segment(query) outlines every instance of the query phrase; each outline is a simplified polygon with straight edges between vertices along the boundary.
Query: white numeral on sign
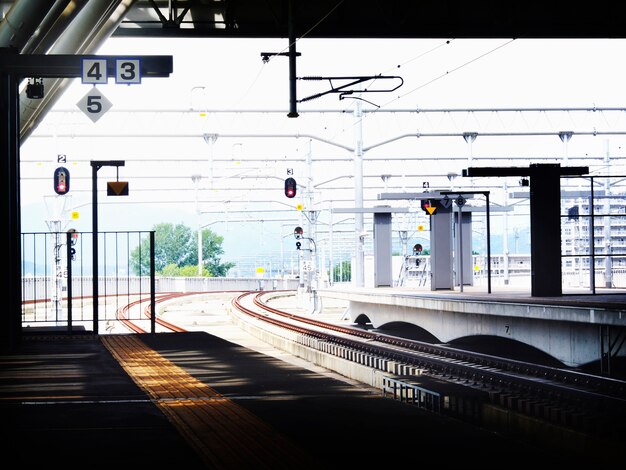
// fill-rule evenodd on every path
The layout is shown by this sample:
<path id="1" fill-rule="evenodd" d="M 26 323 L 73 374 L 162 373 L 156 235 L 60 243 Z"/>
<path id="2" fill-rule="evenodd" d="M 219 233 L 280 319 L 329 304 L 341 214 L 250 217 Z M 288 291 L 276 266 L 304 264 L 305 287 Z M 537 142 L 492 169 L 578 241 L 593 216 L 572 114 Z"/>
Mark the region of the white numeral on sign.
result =
<path id="1" fill-rule="evenodd" d="M 91 84 L 98 84 L 107 83 L 108 78 L 107 71 L 107 64 L 106 59 L 82 59 L 82 83 Z"/>
<path id="2" fill-rule="evenodd" d="M 118 59 L 116 62 L 116 83 L 125 84 L 137 84 L 141 83 L 141 71 L 139 59 Z"/>

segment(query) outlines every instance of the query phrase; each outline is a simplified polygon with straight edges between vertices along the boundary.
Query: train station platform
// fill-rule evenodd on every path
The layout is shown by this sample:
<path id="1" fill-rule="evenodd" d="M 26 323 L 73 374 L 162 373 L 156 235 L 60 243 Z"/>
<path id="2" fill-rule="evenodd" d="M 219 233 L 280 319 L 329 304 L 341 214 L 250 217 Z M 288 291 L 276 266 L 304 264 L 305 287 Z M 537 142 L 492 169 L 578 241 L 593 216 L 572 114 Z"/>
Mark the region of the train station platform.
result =
<path id="1" fill-rule="evenodd" d="M 359 288 L 337 284 L 333 287 L 319 289 L 318 292 L 332 298 L 334 293 L 341 293 L 347 295 L 358 295 L 362 294 L 403 297 L 430 298 L 460 302 L 471 301 L 488 303 L 558 306 L 589 308 L 603 308 L 613 310 L 626 310 L 626 289 L 618 288 L 597 288 L 593 294 L 587 289 L 566 292 L 559 296 L 532 296 L 529 288 L 523 288 L 512 285 L 495 285 L 489 291 L 487 286 L 482 285 L 466 286 L 461 290 L 458 285 L 453 289 L 444 289 L 432 290 L 428 287 L 418 286 Z"/>
<path id="2" fill-rule="evenodd" d="M 500 286 L 488 293 L 485 286 L 467 286 L 463 289 L 433 291 L 424 287 L 398 287 L 359 288 L 336 285 L 316 291 L 323 305 L 327 300 L 346 302 L 346 318 L 355 323 L 369 324 L 375 329 L 396 324 L 410 324 L 428 333 L 432 338 L 425 341 L 455 345 L 459 341 L 476 338 L 485 346 L 485 338 L 509 341 L 507 348 L 523 345 L 557 361 L 555 365 L 583 368 L 589 372 L 606 373 L 609 369 L 623 377 L 626 349 L 622 346 L 626 337 L 626 291 L 622 289 L 599 289 L 593 294 L 582 291 L 556 296 L 532 296 L 529 291 L 511 286 Z M 521 360 L 532 360 L 521 356 L 512 356 Z M 491 349 L 502 346 L 492 343 Z M 607 369 L 607 357 L 611 363 Z"/>
<path id="3" fill-rule="evenodd" d="M 131 468 L 136 465 L 143 468 L 226 469 L 358 468 L 435 465 L 439 468 L 479 467 L 484 468 L 523 467 L 545 463 L 574 464 L 598 462 L 598 455 L 569 455 L 550 450 L 550 443 L 530 445 L 406 403 L 386 398 L 379 391 L 323 371 L 306 367 L 202 331 L 176 333 L 95 335 L 34 329 L 24 335 L 17 352 L 0 356 L 0 398 L 2 459 L 13 466 L 32 468 Z"/>

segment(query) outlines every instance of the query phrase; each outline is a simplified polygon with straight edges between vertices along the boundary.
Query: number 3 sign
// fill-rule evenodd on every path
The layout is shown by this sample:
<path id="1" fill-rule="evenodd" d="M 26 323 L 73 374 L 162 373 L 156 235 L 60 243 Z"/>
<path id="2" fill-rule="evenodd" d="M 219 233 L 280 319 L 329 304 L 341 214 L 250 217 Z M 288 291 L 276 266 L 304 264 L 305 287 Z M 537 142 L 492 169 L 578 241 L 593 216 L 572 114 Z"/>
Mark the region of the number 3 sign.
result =
<path id="1" fill-rule="evenodd" d="M 116 62 L 116 83 L 121 84 L 137 84 L 141 83 L 141 74 L 140 61 L 137 59 L 118 59 Z"/>

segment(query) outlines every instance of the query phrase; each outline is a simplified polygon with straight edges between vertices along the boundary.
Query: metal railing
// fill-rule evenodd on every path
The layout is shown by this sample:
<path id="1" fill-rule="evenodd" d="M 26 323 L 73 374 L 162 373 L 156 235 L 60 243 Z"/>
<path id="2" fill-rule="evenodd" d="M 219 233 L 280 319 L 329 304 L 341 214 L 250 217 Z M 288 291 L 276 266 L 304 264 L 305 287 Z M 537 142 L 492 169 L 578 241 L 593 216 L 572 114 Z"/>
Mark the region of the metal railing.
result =
<path id="1" fill-rule="evenodd" d="M 98 333 L 101 323 L 117 320 L 119 308 L 140 298 L 154 298 L 155 291 L 154 258 L 154 232 L 102 232 L 98 234 L 99 253 L 98 272 L 94 273 L 94 264 L 92 259 L 93 233 L 67 232 L 56 232 L 22 233 L 22 248 L 22 326 L 55 326 L 64 327 L 71 331 L 75 329 L 84 329 Z M 97 292 L 98 302 L 93 301 L 93 293 Z"/>
<path id="2" fill-rule="evenodd" d="M 140 299 L 149 299 L 155 313 L 154 299 L 157 294 L 228 291 L 273 290 L 297 290 L 299 279 L 248 278 L 170 277 L 157 276 L 152 268 L 155 264 L 154 245 L 154 232 L 102 232 L 98 234 L 99 251 L 98 272 L 94 278 L 92 258 L 93 236 L 91 232 L 82 233 L 71 231 L 67 232 L 22 233 L 22 282 L 21 287 L 22 307 L 21 318 L 23 327 L 56 327 L 70 331 L 81 329 L 97 333 L 116 321 L 120 321 L 120 310 Z M 137 309 L 124 309 L 124 319 L 146 321 L 146 317 Z M 93 292 L 97 292 L 98 302 L 93 301 Z"/>

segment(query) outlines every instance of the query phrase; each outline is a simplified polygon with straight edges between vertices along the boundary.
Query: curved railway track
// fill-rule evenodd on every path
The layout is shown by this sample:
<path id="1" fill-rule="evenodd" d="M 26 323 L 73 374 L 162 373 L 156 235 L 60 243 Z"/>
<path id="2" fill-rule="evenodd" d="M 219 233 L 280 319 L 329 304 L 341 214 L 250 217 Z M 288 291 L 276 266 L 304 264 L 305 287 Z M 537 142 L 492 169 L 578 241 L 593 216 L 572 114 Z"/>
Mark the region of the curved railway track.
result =
<path id="1" fill-rule="evenodd" d="M 146 318 L 141 322 L 143 323 L 152 321 L 152 313 L 151 302 L 149 298 L 141 298 L 119 308 L 116 312 L 117 319 L 127 328 L 134 333 L 147 333 L 150 331 L 139 324 L 136 319 L 131 319 L 128 313 L 135 309 L 141 309 L 143 305 L 142 315 Z M 164 320 L 156 316 L 154 322 L 167 331 L 178 332 L 185 332 L 186 330 Z M 180 293 L 166 293 L 164 294 L 158 294 L 155 299 L 156 302 L 162 302 L 192 294 Z"/>
<path id="2" fill-rule="evenodd" d="M 478 390 L 487 391 L 495 404 L 513 408 L 515 412 L 554 422 L 559 425 L 606 439 L 623 438 L 626 434 L 626 381 L 584 373 L 575 370 L 552 367 L 417 341 L 322 321 L 310 316 L 299 315 L 271 307 L 263 297 L 267 295 L 289 295 L 280 291 L 252 292 L 233 293 L 231 304 L 233 309 L 259 321 L 293 332 L 310 344 L 311 338 L 327 345 L 331 344 L 363 354 L 412 366 L 429 376 Z M 127 312 L 142 305 L 146 300 L 139 300 L 118 310 L 118 317 L 132 332 L 147 332 L 127 318 Z M 157 317 L 154 321 L 165 331 L 187 331 L 182 328 Z M 157 303 L 200 293 L 172 293 L 158 296 Z M 542 416 L 536 416 L 536 409 L 524 410 L 519 403 L 541 403 Z M 143 309 L 143 315 L 147 320 L 151 320 L 150 301 Z M 501 397 L 510 398 L 503 401 Z"/>

